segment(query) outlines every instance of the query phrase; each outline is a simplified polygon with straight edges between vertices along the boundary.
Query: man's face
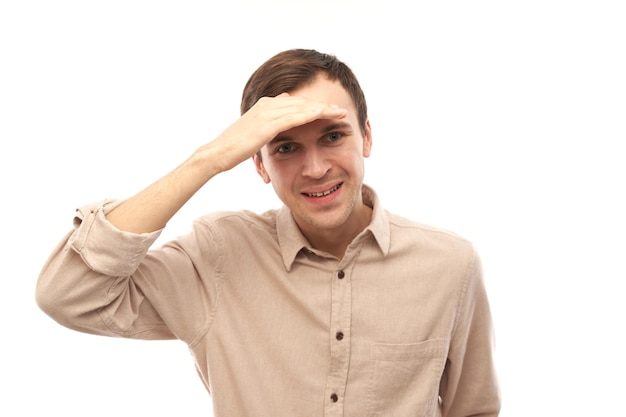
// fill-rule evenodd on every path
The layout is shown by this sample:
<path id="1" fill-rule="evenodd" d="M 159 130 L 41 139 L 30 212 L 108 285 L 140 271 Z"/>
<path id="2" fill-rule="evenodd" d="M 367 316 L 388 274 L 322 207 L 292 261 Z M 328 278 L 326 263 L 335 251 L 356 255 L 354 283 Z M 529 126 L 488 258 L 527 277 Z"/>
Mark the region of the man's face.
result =
<path id="1" fill-rule="evenodd" d="M 300 96 L 338 106 L 348 110 L 347 116 L 341 119 L 320 119 L 281 133 L 261 149 L 262 159 L 254 158 L 257 171 L 266 182 L 271 182 L 277 195 L 290 210 L 300 228 L 306 235 L 329 231 L 352 233 L 355 228 L 364 227 L 365 208 L 362 201 L 361 191 L 364 175 L 364 158 L 369 156 L 371 148 L 371 133 L 368 120 L 365 134 L 359 127 L 356 110 L 351 98 L 338 81 L 330 81 L 324 76 L 318 76 L 312 83 L 290 93 L 294 96 Z"/>

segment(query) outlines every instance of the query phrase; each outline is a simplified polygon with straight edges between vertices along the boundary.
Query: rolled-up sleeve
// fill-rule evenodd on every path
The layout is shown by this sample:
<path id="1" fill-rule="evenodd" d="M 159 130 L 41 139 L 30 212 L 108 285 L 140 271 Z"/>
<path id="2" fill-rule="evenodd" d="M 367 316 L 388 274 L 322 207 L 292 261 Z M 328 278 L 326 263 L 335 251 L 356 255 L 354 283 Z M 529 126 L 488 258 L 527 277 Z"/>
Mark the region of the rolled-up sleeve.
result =
<path id="1" fill-rule="evenodd" d="M 104 275 L 113 276 L 130 276 L 137 268 L 151 246 L 160 234 L 161 230 L 150 233 L 135 234 L 122 231 L 114 227 L 105 217 L 112 209 L 119 205 L 120 201 L 105 200 L 104 202 L 89 205 L 79 208 L 74 219 L 74 230 L 68 242 L 72 249 L 79 254 L 86 265 L 91 269 Z"/>
<path id="2" fill-rule="evenodd" d="M 201 321 L 211 314 L 207 311 L 213 304 L 214 282 L 210 277 L 214 269 L 208 256 L 201 252 L 200 246 L 210 250 L 206 233 L 191 233 L 178 242 L 171 242 L 161 248 L 149 249 L 162 231 L 143 234 L 135 234 L 118 230 L 104 216 L 120 202 L 104 201 L 79 208 L 74 219 L 74 227 L 56 247 L 41 270 L 36 289 L 36 300 L 42 310 L 63 326 L 82 332 L 110 336 L 149 339 L 183 339 L 190 342 L 206 325 Z M 198 239 L 204 239 L 204 244 L 198 245 Z M 201 278 L 199 270 L 207 271 Z M 205 264 L 197 265 L 198 260 Z"/>

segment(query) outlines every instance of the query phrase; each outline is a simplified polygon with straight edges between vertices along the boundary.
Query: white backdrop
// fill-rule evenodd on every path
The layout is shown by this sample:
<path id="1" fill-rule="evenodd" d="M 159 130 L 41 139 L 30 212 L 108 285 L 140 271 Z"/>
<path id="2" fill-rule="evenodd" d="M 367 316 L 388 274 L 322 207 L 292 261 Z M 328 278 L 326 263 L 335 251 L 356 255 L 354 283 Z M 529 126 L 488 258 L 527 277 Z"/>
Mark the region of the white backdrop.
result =
<path id="1" fill-rule="evenodd" d="M 624 201 L 626 118 L 626 16 L 619 1 L 460 1 L 456 2 L 232 0 L 227 2 L 173 1 L 7 1 L 0 4 L 0 163 L 3 199 L 0 208 L 2 246 L 0 377 L 3 387 L 0 416 L 211 415 L 211 405 L 183 343 L 127 341 L 80 334 L 60 327 L 36 308 L 33 293 L 38 272 L 56 243 L 71 226 L 74 207 L 107 197 L 125 198 L 168 171 L 237 118 L 241 90 L 251 72 L 274 53 L 291 47 L 308 47 L 335 54 L 354 68 L 368 99 L 374 136 L 373 156 L 366 162 L 366 182 L 376 187 L 387 209 L 453 231 L 473 240 L 482 256 L 496 326 L 498 363 L 504 402 L 502 416 L 556 416 L 625 415 L 623 377 L 626 370 L 624 333 L 626 312 L 622 282 L 626 277 Z M 162 240 L 186 232 L 192 219 L 210 210 L 247 208 L 261 211 L 278 205 L 270 186 L 263 185 L 250 162 L 216 178 L 182 210 L 165 231 Z"/>

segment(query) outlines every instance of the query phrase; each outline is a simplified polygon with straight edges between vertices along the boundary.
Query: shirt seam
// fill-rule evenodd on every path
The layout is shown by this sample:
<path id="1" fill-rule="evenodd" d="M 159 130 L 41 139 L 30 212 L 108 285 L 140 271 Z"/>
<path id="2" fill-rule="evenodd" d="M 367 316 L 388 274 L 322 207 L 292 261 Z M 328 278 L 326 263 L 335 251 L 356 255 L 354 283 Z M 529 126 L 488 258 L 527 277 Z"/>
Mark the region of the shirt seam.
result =
<path id="1" fill-rule="evenodd" d="M 472 256 L 467 265 L 464 275 L 464 280 L 462 288 L 460 292 L 456 307 L 455 317 L 453 326 L 451 334 L 451 340 L 453 340 L 458 328 L 462 315 L 462 311 L 464 304 L 466 301 L 466 296 L 470 283 L 472 276 L 471 272 L 476 264 L 476 256 Z"/>
<path id="2" fill-rule="evenodd" d="M 224 280 L 223 266 L 225 258 L 224 243 L 224 239 L 218 227 L 214 227 L 220 221 L 210 222 L 200 219 L 196 222 L 205 226 L 209 232 L 214 238 L 215 245 L 215 249 L 218 255 L 216 264 L 214 268 L 215 276 L 215 304 L 206 320 L 206 323 L 201 328 L 193 339 L 188 344 L 189 348 L 192 349 L 200 343 L 210 332 L 222 301 L 222 287 Z"/>
<path id="3" fill-rule="evenodd" d="M 211 331 L 220 307 L 222 303 L 222 288 L 226 280 L 224 273 L 224 265 L 227 258 L 225 248 L 225 240 L 220 230 L 220 223 L 230 221 L 233 217 L 239 222 L 259 228 L 275 236 L 275 230 L 259 224 L 246 218 L 239 212 L 222 212 L 218 217 L 214 218 L 202 217 L 195 222 L 206 227 L 210 234 L 214 237 L 215 249 L 218 255 L 215 270 L 215 304 L 204 326 L 199 330 L 197 334 L 188 344 L 190 348 L 196 347 L 202 340 L 208 336 Z"/>

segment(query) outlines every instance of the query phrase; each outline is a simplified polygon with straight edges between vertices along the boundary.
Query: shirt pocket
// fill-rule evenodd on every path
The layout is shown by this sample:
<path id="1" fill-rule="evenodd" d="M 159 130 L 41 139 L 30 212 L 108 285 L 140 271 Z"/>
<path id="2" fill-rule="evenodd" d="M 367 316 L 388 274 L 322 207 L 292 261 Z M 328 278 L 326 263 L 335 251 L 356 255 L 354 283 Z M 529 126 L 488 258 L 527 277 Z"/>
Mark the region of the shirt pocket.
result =
<path id="1" fill-rule="evenodd" d="M 369 358 L 370 366 L 369 384 L 367 400 L 368 406 L 368 416 L 375 417 L 434 416 L 438 404 L 439 384 L 444 368 L 447 355 L 447 339 L 432 339 L 420 343 L 404 344 L 383 344 L 377 343 L 370 346 Z"/>

